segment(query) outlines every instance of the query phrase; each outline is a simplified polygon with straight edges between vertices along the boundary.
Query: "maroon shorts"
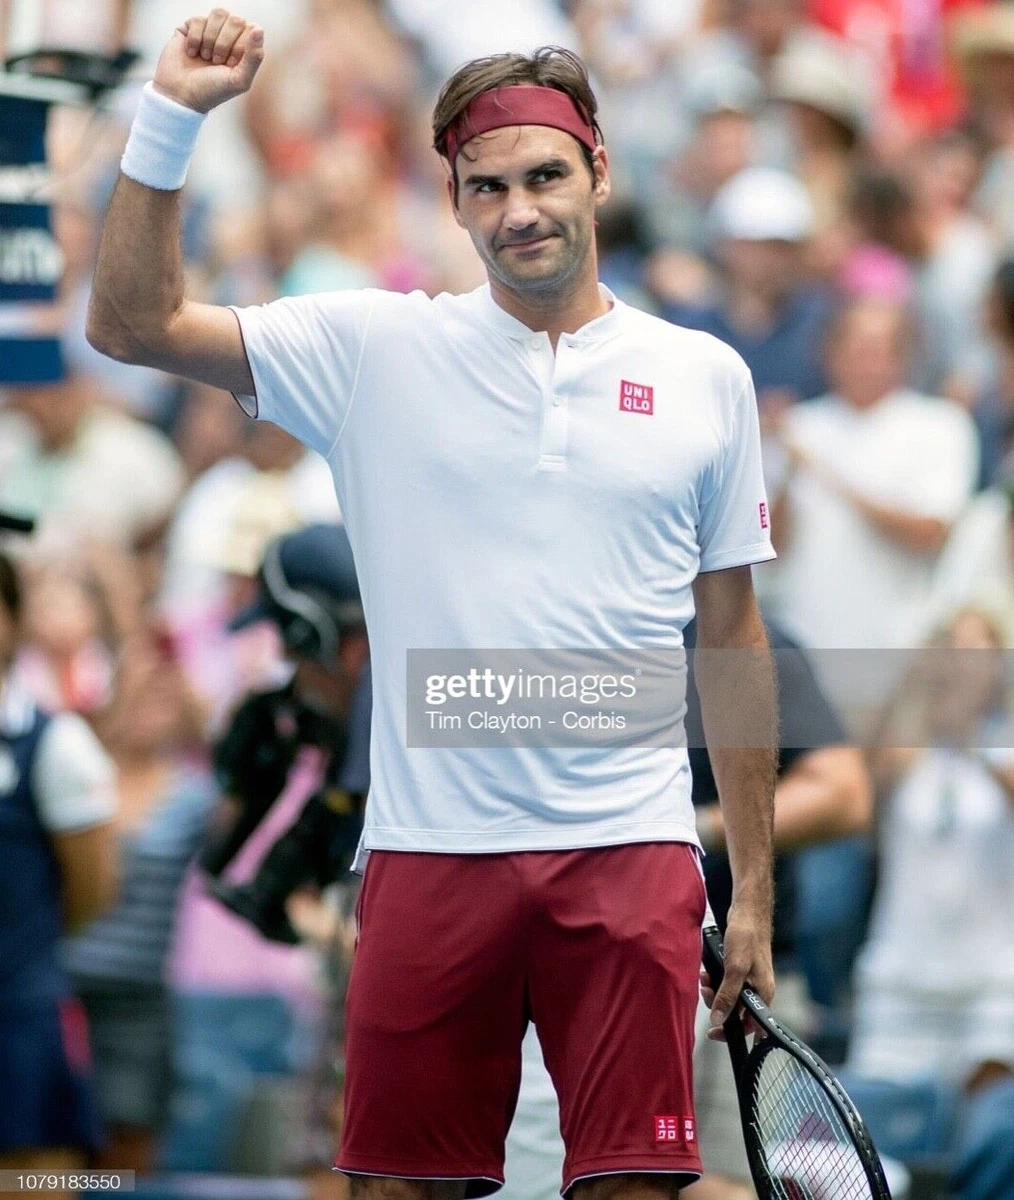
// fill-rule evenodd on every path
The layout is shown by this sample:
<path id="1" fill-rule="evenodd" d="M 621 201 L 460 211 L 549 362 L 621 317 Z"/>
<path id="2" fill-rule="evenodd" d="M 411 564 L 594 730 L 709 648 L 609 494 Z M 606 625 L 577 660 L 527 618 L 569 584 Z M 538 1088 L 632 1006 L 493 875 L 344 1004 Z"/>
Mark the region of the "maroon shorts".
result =
<path id="1" fill-rule="evenodd" d="M 348 1174 L 467 1179 L 469 1198 L 492 1194 L 503 1182 L 504 1146 L 518 1096 L 522 1037 L 533 1019 L 560 1102 L 561 1131 L 566 1148 L 563 1191 L 582 1178 L 617 1172 L 675 1173 L 687 1185 L 701 1173 L 694 1122 L 692 1057 L 705 894 L 694 848 L 684 843 L 650 843 L 568 851 L 467 855 L 373 851 L 360 897 L 359 936 L 348 993 L 344 1132 L 336 1166 Z"/>

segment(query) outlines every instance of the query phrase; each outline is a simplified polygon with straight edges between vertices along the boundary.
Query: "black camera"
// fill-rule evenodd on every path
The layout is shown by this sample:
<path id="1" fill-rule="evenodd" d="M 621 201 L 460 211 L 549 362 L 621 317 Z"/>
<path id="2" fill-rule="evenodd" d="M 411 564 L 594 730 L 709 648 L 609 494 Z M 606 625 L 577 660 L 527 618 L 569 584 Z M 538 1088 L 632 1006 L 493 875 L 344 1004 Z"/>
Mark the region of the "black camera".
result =
<path id="1" fill-rule="evenodd" d="M 226 734 L 215 748 L 213 760 L 219 785 L 240 807 L 233 824 L 210 837 L 198 856 L 198 865 L 212 878 L 208 889 L 222 904 L 254 925 L 268 939 L 295 945 L 300 939 L 285 913 L 285 901 L 294 890 L 309 881 L 323 887 L 335 881 L 351 865 L 361 830 L 366 791 L 350 791 L 338 785 L 348 752 L 348 725 L 321 715 L 300 702 L 291 684 L 282 689 L 251 695 L 241 704 Z M 301 747 L 313 746 L 329 756 L 325 786 L 307 800 L 299 816 L 268 852 L 250 883 L 234 884 L 220 876 L 266 815 L 282 791 Z"/>
<path id="2" fill-rule="evenodd" d="M 286 916 L 285 902 L 294 889 L 309 881 L 326 887 L 351 865 L 358 842 L 369 783 L 368 747 L 372 695 L 364 620 L 351 546 L 341 526 L 320 524 L 290 533 L 269 544 L 263 556 L 255 599 L 229 623 L 234 631 L 263 619 L 277 626 L 289 656 L 305 669 L 313 665 L 318 706 L 310 707 L 299 690 L 300 665 L 287 687 L 246 697 L 213 755 L 219 786 L 240 808 L 232 824 L 212 837 L 199 855 L 199 865 L 211 876 L 210 893 L 272 940 L 295 944 L 300 939 Z M 256 829 L 283 790 L 301 747 L 314 746 L 328 756 L 324 787 L 308 800 L 297 819 L 268 852 L 251 883 L 237 885 L 220 878 L 225 868 Z M 336 688 L 320 691 L 320 671 Z"/>

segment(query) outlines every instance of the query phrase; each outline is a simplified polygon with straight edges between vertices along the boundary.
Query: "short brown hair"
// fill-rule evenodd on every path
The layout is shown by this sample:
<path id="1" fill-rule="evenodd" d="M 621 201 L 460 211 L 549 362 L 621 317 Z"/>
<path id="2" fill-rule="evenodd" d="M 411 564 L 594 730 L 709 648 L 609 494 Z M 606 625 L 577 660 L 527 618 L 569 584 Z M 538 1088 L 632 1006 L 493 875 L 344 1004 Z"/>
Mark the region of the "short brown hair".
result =
<path id="1" fill-rule="evenodd" d="M 476 59 L 459 68 L 444 85 L 435 104 L 432 123 L 434 148 L 443 157 L 447 158 L 447 135 L 450 128 L 477 96 L 495 88 L 522 85 L 534 85 L 553 88 L 570 96 L 591 127 L 599 144 L 603 139 L 596 117 L 598 106 L 583 62 L 576 54 L 564 48 L 545 45 L 529 55 L 518 53 L 504 53 Z M 586 159 L 591 167 L 591 152 L 582 145 Z"/>

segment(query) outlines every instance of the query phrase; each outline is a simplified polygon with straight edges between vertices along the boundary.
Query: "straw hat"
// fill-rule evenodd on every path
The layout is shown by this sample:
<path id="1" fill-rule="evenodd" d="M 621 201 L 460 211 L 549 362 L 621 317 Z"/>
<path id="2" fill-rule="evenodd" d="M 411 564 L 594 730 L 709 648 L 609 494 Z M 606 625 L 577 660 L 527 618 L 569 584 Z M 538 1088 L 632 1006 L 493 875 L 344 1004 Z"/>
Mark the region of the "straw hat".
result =
<path id="1" fill-rule="evenodd" d="M 772 69 L 771 92 L 774 99 L 803 103 L 833 118 L 858 137 L 864 133 L 870 119 L 868 89 L 853 48 L 844 41 L 830 36 L 813 34 L 792 39 L 775 61 Z"/>
<path id="2" fill-rule="evenodd" d="M 984 54 L 1002 54 L 1014 57 L 1014 5 L 1007 3 L 993 3 L 983 7 L 964 11 L 955 17 L 951 32 L 951 44 L 955 57 L 967 84 L 975 81 L 975 61 Z"/>

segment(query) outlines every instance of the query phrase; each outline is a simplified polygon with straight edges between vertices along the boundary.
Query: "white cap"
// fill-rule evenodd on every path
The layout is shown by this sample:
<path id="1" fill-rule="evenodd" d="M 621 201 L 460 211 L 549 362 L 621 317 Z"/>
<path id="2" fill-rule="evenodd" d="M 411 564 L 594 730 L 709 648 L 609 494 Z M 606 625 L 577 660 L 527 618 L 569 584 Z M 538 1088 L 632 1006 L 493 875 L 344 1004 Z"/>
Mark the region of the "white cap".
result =
<path id="1" fill-rule="evenodd" d="M 753 167 L 742 170 L 719 189 L 711 206 L 710 219 L 714 238 L 754 241 L 776 240 L 794 242 L 804 241 L 811 232 L 814 216 L 813 207 L 806 189 L 798 179 L 786 172 L 771 168 Z"/>

